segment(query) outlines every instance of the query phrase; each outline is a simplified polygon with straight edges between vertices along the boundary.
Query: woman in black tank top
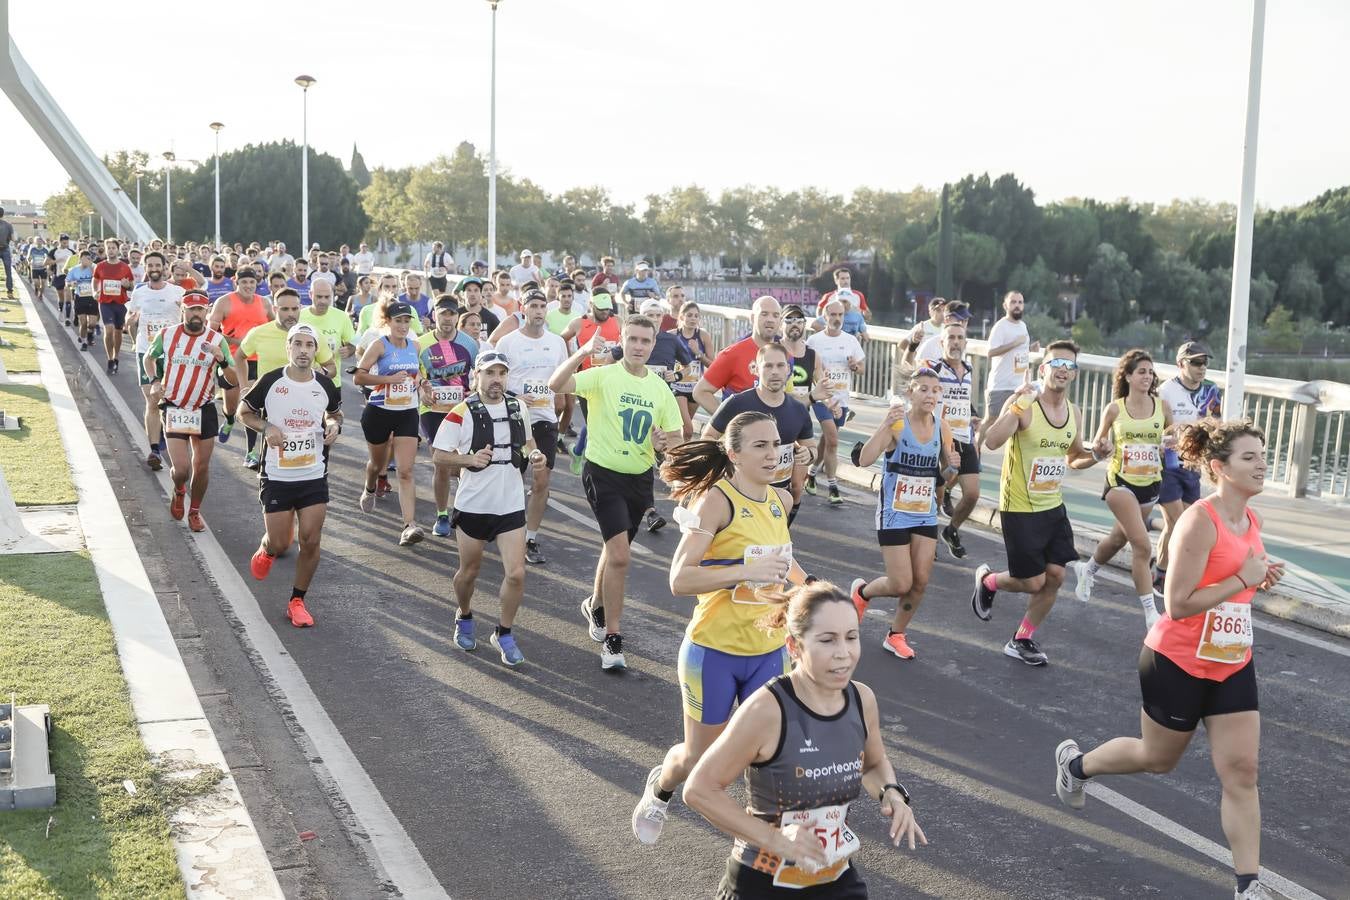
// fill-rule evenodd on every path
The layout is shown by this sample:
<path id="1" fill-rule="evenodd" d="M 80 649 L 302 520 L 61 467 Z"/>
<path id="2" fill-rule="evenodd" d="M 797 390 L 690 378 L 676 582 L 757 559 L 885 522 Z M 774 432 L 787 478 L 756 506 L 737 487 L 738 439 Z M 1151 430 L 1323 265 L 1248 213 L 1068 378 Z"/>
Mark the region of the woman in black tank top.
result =
<path id="1" fill-rule="evenodd" d="M 905 839 L 911 848 L 927 842 L 908 805 L 908 793 L 897 782 L 880 736 L 878 707 L 872 690 L 851 680 L 860 655 L 858 616 L 848 595 L 829 583 L 818 582 L 793 588 L 766 618 L 765 626 L 788 628 L 787 648 L 796 664 L 792 673 L 773 680 L 737 709 L 724 733 L 694 768 L 684 788 L 684 802 L 736 840 L 716 896 L 720 900 L 748 900 L 752 898 L 866 898 L 868 889 L 849 858 L 860 844 L 850 824 L 851 807 L 879 799 L 881 815 L 890 819 L 888 831 L 896 847 Z M 749 791 L 750 813 L 732 799 L 725 789 L 744 772 Z"/>

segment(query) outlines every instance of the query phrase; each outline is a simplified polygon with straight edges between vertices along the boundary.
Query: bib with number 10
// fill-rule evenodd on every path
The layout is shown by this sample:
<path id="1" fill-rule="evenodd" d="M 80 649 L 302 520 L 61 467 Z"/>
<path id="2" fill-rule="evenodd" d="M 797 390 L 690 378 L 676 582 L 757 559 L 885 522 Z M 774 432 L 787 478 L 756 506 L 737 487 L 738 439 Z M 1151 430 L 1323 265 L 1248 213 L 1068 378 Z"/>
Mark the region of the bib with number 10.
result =
<path id="1" fill-rule="evenodd" d="M 282 443 L 278 451 L 278 464 L 280 468 L 302 468 L 314 465 L 317 460 L 319 442 L 317 434 L 313 431 L 295 432 L 289 431 L 284 433 Z"/>
<path id="2" fill-rule="evenodd" d="M 825 850 L 827 861 L 824 867 L 812 871 L 784 861 L 775 874 L 773 884 L 778 887 L 804 888 L 833 882 L 848 868 L 850 856 L 860 848 L 860 841 L 846 822 L 849 805 L 845 804 L 805 810 L 796 810 L 783 813 L 780 819 L 780 829 L 791 836 L 790 828 L 799 833 L 804 830 L 813 834 Z"/>

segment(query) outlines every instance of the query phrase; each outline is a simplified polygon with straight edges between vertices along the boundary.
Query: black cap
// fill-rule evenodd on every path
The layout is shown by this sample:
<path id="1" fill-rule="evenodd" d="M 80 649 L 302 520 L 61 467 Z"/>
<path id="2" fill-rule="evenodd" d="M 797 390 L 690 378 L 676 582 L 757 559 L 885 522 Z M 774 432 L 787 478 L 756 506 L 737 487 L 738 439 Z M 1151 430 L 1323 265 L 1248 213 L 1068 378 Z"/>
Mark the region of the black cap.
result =
<path id="1" fill-rule="evenodd" d="M 781 318 L 798 318 L 805 319 L 806 315 L 801 307 L 797 305 L 789 305 L 784 308 Z"/>
<path id="2" fill-rule="evenodd" d="M 458 303 L 453 296 L 446 294 L 438 298 L 435 304 L 435 310 L 447 309 L 457 313 L 461 311 Z"/>
<path id="3" fill-rule="evenodd" d="M 457 289 L 462 291 L 468 284 L 478 284 L 481 288 L 484 283 L 482 279 L 476 276 L 469 276 L 460 280 Z"/>
<path id="4" fill-rule="evenodd" d="M 411 317 L 415 316 L 415 311 L 410 304 L 399 302 L 393 302 L 388 305 L 386 309 L 386 317 L 391 320 L 402 316 L 407 316 Z"/>

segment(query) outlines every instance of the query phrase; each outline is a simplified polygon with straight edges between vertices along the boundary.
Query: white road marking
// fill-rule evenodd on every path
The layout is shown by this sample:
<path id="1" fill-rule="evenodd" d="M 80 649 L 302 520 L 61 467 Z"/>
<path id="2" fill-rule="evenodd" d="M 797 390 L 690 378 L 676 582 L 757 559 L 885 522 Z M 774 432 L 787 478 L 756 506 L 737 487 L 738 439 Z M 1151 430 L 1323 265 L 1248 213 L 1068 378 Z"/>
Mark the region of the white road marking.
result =
<path id="1" fill-rule="evenodd" d="M 592 518 L 579 513 L 567 506 L 556 501 L 551 497 L 547 502 L 548 506 L 579 523 L 587 526 L 597 533 L 600 531 L 598 523 Z M 630 545 L 631 550 L 640 555 L 655 555 L 651 549 L 635 542 Z"/>

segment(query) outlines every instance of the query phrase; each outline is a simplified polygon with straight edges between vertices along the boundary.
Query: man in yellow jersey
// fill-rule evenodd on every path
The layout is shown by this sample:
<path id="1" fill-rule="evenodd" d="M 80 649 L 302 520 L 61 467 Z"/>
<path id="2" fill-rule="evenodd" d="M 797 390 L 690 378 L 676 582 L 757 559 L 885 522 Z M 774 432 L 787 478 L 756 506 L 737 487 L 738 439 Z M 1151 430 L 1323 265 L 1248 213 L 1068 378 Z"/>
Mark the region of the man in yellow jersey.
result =
<path id="1" fill-rule="evenodd" d="M 299 321 L 314 327 L 327 344 L 331 353 L 344 359 L 352 357 L 355 353 L 355 328 L 351 318 L 347 313 L 334 305 L 335 291 L 333 284 L 324 279 L 317 279 L 311 287 L 311 305 L 301 309 Z M 340 388 L 341 382 L 341 370 L 340 365 L 332 381 Z"/>
<path id="2" fill-rule="evenodd" d="M 624 356 L 620 364 L 591 367 L 578 374 L 578 366 L 606 345 L 600 329 L 553 373 L 548 387 L 556 393 L 574 393 L 588 401 L 588 441 L 582 479 L 587 497 L 599 525 L 604 543 L 596 569 L 592 595 L 581 603 L 591 637 L 602 644 L 601 663 L 603 669 L 626 668 L 619 626 L 632 541 L 648 509 L 654 508 L 654 455 L 665 448 L 672 437 L 681 434 L 682 417 L 666 381 L 645 368 L 656 341 L 657 324 L 640 315 L 629 318 L 622 330 Z"/>
<path id="3" fill-rule="evenodd" d="M 1065 566 L 1078 558 L 1071 525 L 1063 502 L 1062 484 L 1067 468 L 1086 469 L 1099 460 L 1081 443 L 1081 414 L 1068 399 L 1067 390 L 1076 376 L 1079 347 L 1069 339 L 1049 343 L 1040 367 L 1040 384 L 1024 383 L 1010 397 L 984 435 L 990 450 L 1008 444 L 1003 460 L 999 509 L 1009 569 L 996 574 L 987 563 L 977 568 L 971 606 L 978 618 L 989 622 L 996 590 L 1030 593 L 1028 608 L 1015 634 L 1003 648 L 1004 654 L 1033 666 L 1047 665 L 1048 658 L 1032 637 L 1051 609 L 1065 575 Z"/>

